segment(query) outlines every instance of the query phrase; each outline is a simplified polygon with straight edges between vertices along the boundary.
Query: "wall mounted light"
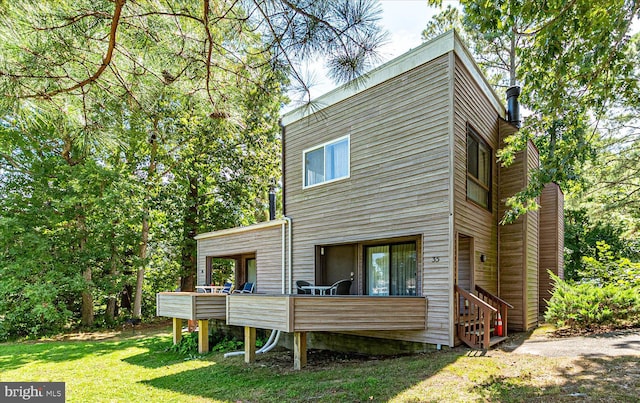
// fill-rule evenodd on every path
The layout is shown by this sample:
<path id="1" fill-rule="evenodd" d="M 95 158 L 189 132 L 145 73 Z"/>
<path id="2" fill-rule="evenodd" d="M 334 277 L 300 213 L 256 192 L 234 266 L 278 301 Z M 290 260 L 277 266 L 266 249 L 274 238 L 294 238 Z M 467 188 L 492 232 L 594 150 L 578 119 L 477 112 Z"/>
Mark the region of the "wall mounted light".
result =
<path id="1" fill-rule="evenodd" d="M 480 261 L 484 263 L 486 260 L 486 256 L 485 254 L 481 254 L 480 257 Z"/>

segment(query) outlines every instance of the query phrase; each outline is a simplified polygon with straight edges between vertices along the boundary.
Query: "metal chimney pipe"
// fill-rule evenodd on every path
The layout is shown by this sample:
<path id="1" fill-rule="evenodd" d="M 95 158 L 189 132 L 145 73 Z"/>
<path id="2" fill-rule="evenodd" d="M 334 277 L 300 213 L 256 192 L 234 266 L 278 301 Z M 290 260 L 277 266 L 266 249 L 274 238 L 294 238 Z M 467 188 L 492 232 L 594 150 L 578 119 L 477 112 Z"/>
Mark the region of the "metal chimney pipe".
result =
<path id="1" fill-rule="evenodd" d="M 521 126 L 520 108 L 518 98 L 521 92 L 521 88 L 518 86 L 513 86 L 508 88 L 506 92 L 507 100 L 507 120 L 512 124 L 518 128 L 522 127 Z"/>
<path id="2" fill-rule="evenodd" d="M 274 220 L 276 215 L 276 192 L 274 187 L 272 186 L 269 191 L 269 220 Z"/>

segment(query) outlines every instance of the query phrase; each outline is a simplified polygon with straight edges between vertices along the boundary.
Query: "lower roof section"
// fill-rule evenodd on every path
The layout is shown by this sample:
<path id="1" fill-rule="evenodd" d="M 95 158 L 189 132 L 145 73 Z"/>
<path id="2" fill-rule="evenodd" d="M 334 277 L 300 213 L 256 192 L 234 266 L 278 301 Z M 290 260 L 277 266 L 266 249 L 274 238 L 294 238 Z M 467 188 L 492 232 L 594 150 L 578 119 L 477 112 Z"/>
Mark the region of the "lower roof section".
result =
<path id="1" fill-rule="evenodd" d="M 226 235 L 237 234 L 245 232 L 253 231 L 265 228 L 276 226 L 280 226 L 286 224 L 287 220 L 282 219 L 278 219 L 246 226 L 227 229 L 215 231 L 199 234 L 194 237 L 195 240 L 199 240 L 213 238 Z"/>

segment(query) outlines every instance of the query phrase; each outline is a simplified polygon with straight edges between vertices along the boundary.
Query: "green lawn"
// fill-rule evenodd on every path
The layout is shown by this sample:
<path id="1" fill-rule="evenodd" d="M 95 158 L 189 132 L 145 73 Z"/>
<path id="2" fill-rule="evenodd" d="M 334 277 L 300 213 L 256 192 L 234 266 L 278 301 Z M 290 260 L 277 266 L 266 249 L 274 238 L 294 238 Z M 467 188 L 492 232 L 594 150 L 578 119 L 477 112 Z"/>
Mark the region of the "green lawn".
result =
<path id="1" fill-rule="evenodd" d="M 68 402 L 129 402 L 292 401 L 573 401 L 587 398 L 591 401 L 635 401 L 640 385 L 637 357 L 560 359 L 515 354 L 494 350 L 484 355 L 463 348 L 388 359 L 366 359 L 310 352 L 308 368 L 297 372 L 292 370 L 291 354 L 286 351 L 273 352 L 260 356 L 254 365 L 245 365 L 241 356 L 225 359 L 220 352 L 193 359 L 165 351 L 170 344 L 169 328 L 132 335 L 131 330 L 119 336 L 100 340 L 47 341 L 0 344 L 0 381 L 65 381 Z"/>

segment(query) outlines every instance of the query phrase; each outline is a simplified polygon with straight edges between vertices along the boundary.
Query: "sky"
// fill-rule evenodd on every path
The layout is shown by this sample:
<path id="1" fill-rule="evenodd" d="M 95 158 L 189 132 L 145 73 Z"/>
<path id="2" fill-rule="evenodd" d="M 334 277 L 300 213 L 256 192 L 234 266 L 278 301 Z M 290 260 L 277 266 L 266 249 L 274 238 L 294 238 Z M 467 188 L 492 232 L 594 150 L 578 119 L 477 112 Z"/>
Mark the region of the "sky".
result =
<path id="1" fill-rule="evenodd" d="M 383 62 L 388 61 L 421 44 L 421 34 L 431 16 L 437 13 L 438 9 L 429 7 L 426 0 L 381 0 L 382 16 L 381 24 L 388 33 L 389 37 L 388 42 L 379 50 Z M 312 98 L 316 98 L 336 87 L 336 84 L 326 77 L 326 71 L 323 66 L 323 60 L 311 64 L 309 68 L 313 75 L 315 84 L 311 89 Z"/>
<path id="2" fill-rule="evenodd" d="M 422 43 L 421 34 L 430 18 L 439 12 L 438 8 L 429 7 L 426 0 L 381 0 L 382 12 L 381 26 L 388 32 L 389 38 L 388 43 L 379 50 L 382 57 L 382 62 L 388 61 L 414 48 Z M 323 65 L 324 61 L 318 61 L 309 65 L 309 70 L 314 77 L 311 89 L 311 97 L 315 98 L 330 91 L 337 86 L 333 81 L 326 77 L 326 70 Z M 638 32 L 640 28 L 640 20 L 636 18 L 631 29 L 632 33 Z M 444 6 L 449 4 L 458 5 L 458 0 L 443 0 Z M 294 106 L 290 104 L 289 108 Z"/>

